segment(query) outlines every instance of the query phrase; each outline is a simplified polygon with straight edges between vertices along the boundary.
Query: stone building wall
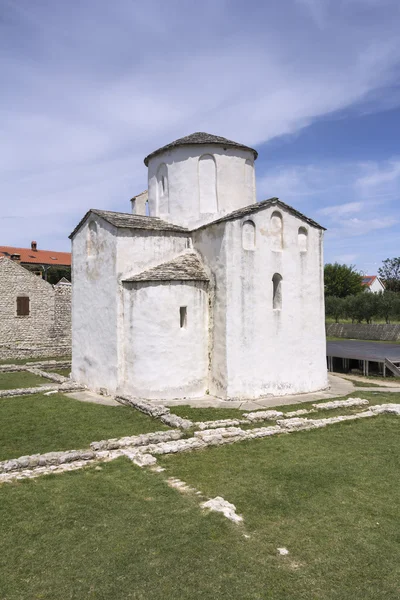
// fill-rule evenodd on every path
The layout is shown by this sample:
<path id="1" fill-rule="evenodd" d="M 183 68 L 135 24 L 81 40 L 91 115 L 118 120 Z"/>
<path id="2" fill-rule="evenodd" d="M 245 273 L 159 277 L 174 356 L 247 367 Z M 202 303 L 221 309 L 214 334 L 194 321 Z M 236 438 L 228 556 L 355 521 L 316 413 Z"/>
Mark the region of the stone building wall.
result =
<path id="1" fill-rule="evenodd" d="M 53 286 L 7 258 L 0 258 L 0 359 L 33 357 L 49 355 L 55 356 L 71 354 L 71 285 L 65 285 Z M 29 297 L 29 315 L 21 316 L 17 315 L 17 300 L 18 296 Z"/>
<path id="2" fill-rule="evenodd" d="M 396 324 L 381 324 L 333 323 L 326 323 L 326 333 L 328 337 L 337 337 L 351 339 L 369 340 L 388 341 L 400 341 L 400 325 Z"/>
<path id="3" fill-rule="evenodd" d="M 70 349 L 71 347 L 72 334 L 71 319 L 71 300 L 72 284 L 60 284 L 54 285 L 54 325 L 51 334 L 54 340 Z"/>

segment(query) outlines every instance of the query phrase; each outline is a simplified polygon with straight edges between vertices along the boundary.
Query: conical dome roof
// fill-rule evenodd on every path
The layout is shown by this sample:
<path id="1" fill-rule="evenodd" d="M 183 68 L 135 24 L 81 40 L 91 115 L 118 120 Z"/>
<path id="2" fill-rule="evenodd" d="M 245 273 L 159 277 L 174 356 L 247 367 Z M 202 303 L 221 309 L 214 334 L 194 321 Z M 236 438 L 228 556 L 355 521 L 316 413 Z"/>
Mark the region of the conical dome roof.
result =
<path id="1" fill-rule="evenodd" d="M 254 155 L 255 160 L 257 158 L 258 154 L 256 150 L 247 146 L 227 139 L 223 137 L 210 134 L 203 132 L 197 132 L 176 140 L 150 153 L 144 160 L 145 165 L 147 166 L 150 159 L 157 155 L 175 147 L 186 145 L 196 145 L 201 144 L 208 145 L 212 144 L 221 146 L 230 147 L 251 151 Z"/>

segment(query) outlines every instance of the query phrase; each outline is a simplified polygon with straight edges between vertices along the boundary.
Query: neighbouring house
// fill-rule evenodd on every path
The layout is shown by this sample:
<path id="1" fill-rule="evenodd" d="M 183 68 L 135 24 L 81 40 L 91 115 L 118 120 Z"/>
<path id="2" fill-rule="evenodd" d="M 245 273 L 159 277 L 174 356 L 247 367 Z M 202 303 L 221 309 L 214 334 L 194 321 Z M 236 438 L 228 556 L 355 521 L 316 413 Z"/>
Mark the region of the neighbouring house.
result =
<path id="1" fill-rule="evenodd" d="M 131 201 L 134 214 L 92 209 L 88 211 L 71 234 L 73 259 L 72 346 L 72 378 L 93 389 L 151 399 L 198 397 L 208 394 L 227 399 L 281 395 L 315 391 L 327 387 L 323 271 L 323 227 L 276 198 L 256 203 L 255 170 L 256 150 L 227 139 L 204 133 L 196 133 L 160 148 L 144 159 L 148 171 L 148 197 L 142 193 Z"/>
<path id="2" fill-rule="evenodd" d="M 71 253 L 67 252 L 58 252 L 50 250 L 42 250 L 38 249 L 36 241 L 32 241 L 30 248 L 21 248 L 5 246 L 0 246 L 0 257 L 4 256 L 18 263 L 27 268 L 36 274 L 41 275 L 44 279 L 48 280 L 48 273 L 53 271 L 56 273 L 65 271 L 70 274 L 71 264 Z"/>
<path id="3" fill-rule="evenodd" d="M 381 279 L 375 275 L 368 275 L 363 277 L 362 281 L 362 285 L 365 287 L 366 291 L 369 291 L 373 293 L 376 293 L 385 291 L 385 287 Z"/>
<path id="4" fill-rule="evenodd" d="M 62 356 L 71 354 L 71 283 L 65 279 L 60 280 L 55 286 L 51 284 L 24 268 L 17 262 L 5 257 L 0 257 L 0 359 L 48 356 Z"/>

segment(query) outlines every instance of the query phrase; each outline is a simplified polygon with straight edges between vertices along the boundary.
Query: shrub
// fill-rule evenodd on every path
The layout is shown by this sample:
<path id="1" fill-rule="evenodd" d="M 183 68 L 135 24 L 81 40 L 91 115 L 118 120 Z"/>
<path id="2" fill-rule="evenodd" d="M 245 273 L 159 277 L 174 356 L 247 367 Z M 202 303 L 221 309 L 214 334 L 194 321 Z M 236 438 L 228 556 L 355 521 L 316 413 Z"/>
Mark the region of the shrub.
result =
<path id="1" fill-rule="evenodd" d="M 386 323 L 390 323 L 391 319 L 400 319 L 400 293 L 386 291 L 376 294 L 369 292 L 365 292 L 345 298 L 340 298 L 332 296 L 327 297 L 325 302 L 326 310 L 326 317 L 334 318 L 337 323 L 341 317 L 349 318 L 354 322 L 360 323 L 365 320 L 369 325 L 374 318 L 381 318 L 385 319 Z"/>

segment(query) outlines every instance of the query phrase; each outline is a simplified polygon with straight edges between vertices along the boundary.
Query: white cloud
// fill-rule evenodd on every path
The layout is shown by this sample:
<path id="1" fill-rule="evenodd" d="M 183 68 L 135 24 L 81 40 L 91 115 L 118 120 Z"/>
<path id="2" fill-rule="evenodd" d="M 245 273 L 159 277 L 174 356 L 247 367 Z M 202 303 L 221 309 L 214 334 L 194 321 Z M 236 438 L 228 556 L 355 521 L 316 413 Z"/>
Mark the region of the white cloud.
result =
<path id="1" fill-rule="evenodd" d="M 350 237 L 365 235 L 373 231 L 389 228 L 399 223 L 399 219 L 393 216 L 383 216 L 381 217 L 376 217 L 369 219 L 349 218 L 351 219 L 344 220 L 341 227 L 337 229 L 335 228 L 331 229 L 331 236 L 352 236 Z"/>
<path id="2" fill-rule="evenodd" d="M 378 163 L 367 163 L 361 166 L 365 172 L 356 180 L 355 184 L 362 193 L 366 194 L 386 192 L 391 192 L 395 193 L 399 190 L 400 172 L 400 159 L 392 159 L 387 164 L 381 165 Z"/>
<path id="3" fill-rule="evenodd" d="M 348 203 L 339 205 L 329 206 L 318 211 L 320 215 L 329 216 L 335 218 L 340 218 L 356 213 L 360 212 L 364 207 L 364 203 L 360 202 L 350 202 Z"/>
<path id="4" fill-rule="evenodd" d="M 254 146 L 278 136 L 295 133 L 317 119 L 343 108 L 362 106 L 372 95 L 376 106 L 386 95 L 385 88 L 398 80 L 396 68 L 400 60 L 397 2 L 387 0 L 384 12 L 371 0 L 366 5 L 314 0 L 301 3 L 291 0 L 248 7 L 238 0 L 179 1 L 150 0 L 146 3 L 124 0 L 112 5 L 105 0 L 87 0 L 71 10 L 68 3 L 57 3 L 3 0 L 0 27 L 0 68 L 2 72 L 2 94 L 0 100 L 0 192 L 3 216 L 25 216 L 17 221 L 0 219 L 0 232 L 3 243 L 15 244 L 41 236 L 56 246 L 69 247 L 66 238 L 72 224 L 91 206 L 128 210 L 129 197 L 146 186 L 146 170 L 142 162 L 144 155 L 165 143 L 193 131 L 207 130 Z M 372 186 L 361 178 L 374 175 L 367 165 L 365 172 L 358 171 L 357 195 L 333 168 L 312 165 L 259 174 L 258 188 L 263 197 L 277 195 L 284 200 L 305 202 L 311 196 L 314 213 L 319 209 L 318 198 L 327 198 L 330 190 L 336 189 L 337 199 L 329 198 L 329 204 L 342 206 L 366 200 Z M 361 10 L 363 15 L 363 27 L 359 26 Z"/>

